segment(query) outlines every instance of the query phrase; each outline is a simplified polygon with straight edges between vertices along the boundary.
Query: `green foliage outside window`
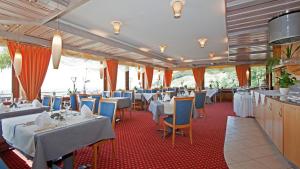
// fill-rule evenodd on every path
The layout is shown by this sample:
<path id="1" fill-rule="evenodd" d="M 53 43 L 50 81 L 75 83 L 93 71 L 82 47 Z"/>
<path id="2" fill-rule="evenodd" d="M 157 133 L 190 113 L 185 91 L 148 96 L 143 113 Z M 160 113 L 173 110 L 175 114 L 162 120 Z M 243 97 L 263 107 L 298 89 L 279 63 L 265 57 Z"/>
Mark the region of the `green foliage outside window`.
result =
<path id="1" fill-rule="evenodd" d="M 0 54 L 0 71 L 2 71 L 4 69 L 11 67 L 11 60 L 7 49 L 3 49 L 2 53 L 1 51 Z"/>

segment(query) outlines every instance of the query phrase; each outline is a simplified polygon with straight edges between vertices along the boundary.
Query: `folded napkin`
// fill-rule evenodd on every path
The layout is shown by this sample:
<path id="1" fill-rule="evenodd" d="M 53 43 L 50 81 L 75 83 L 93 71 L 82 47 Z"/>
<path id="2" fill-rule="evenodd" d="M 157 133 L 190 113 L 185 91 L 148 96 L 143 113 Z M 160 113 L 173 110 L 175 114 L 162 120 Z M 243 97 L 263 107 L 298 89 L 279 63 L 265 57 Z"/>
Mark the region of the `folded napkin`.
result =
<path id="1" fill-rule="evenodd" d="M 189 96 L 189 94 L 188 90 L 185 90 L 185 96 Z"/>
<path id="2" fill-rule="evenodd" d="M 42 103 L 40 103 L 40 101 L 36 99 L 32 101 L 32 106 L 35 107 L 39 108 L 43 107 Z"/>
<path id="3" fill-rule="evenodd" d="M 165 102 L 170 100 L 171 99 L 169 95 L 170 94 L 166 94 L 164 97 L 163 101 Z"/>
<path id="4" fill-rule="evenodd" d="M 258 106 L 259 100 L 259 93 L 258 92 L 254 92 L 254 94 L 256 106 Z"/>
<path id="5" fill-rule="evenodd" d="M 85 117 L 92 117 L 93 115 L 93 113 L 89 107 L 85 105 L 84 104 L 81 108 L 81 110 L 80 110 L 82 115 Z"/>
<path id="6" fill-rule="evenodd" d="M 191 91 L 190 96 L 195 96 L 195 95 L 194 91 Z"/>
<path id="7" fill-rule="evenodd" d="M 171 101 L 170 102 L 171 106 L 172 105 L 175 103 L 174 98 L 176 97 L 172 97 Z"/>
<path id="8" fill-rule="evenodd" d="M 2 103 L 0 105 L 0 112 L 8 112 L 9 111 L 9 107 L 5 105 Z"/>
<path id="9" fill-rule="evenodd" d="M 265 101 L 265 95 L 264 94 L 260 94 L 261 101 L 261 105 L 264 105 Z"/>
<path id="10" fill-rule="evenodd" d="M 45 110 L 44 113 L 43 111 L 40 115 L 39 114 L 35 120 L 35 124 L 38 126 L 38 130 L 43 129 L 45 129 L 51 126 L 52 126 L 52 120 L 49 115 Z"/>

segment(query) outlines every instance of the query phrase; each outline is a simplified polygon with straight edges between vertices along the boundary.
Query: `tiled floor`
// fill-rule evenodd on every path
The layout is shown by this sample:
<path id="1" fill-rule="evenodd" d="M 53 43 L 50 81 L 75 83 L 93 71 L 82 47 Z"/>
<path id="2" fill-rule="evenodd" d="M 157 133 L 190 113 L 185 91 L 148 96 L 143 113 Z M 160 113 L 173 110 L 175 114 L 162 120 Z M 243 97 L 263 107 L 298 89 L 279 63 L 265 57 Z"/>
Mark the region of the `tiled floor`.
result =
<path id="1" fill-rule="evenodd" d="M 255 119 L 250 118 L 228 117 L 226 135 L 224 149 L 225 158 L 228 165 L 230 169 L 293 169 L 290 165 L 279 152 L 273 144 L 269 140 L 260 128 L 255 120 Z"/>

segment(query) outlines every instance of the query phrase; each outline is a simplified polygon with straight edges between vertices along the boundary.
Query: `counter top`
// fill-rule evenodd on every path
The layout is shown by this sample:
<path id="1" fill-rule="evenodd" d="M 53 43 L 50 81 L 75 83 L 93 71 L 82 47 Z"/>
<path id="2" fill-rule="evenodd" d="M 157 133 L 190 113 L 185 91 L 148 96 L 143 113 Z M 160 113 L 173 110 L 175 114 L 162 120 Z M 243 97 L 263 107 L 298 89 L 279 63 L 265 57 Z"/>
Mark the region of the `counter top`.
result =
<path id="1" fill-rule="evenodd" d="M 293 105 L 300 106 L 300 97 L 298 95 L 298 98 L 299 100 L 296 100 L 292 97 L 294 96 L 266 96 L 269 98 L 273 99 L 282 103 L 289 104 Z"/>

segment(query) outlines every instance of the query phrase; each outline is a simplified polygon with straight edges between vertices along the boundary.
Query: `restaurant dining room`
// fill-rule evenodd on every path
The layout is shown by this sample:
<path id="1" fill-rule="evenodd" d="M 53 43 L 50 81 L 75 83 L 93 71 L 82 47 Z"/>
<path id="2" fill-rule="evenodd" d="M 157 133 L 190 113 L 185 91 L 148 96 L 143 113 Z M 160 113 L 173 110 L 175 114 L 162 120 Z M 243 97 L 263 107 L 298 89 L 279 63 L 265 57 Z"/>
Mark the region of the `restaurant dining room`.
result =
<path id="1" fill-rule="evenodd" d="M 300 0 L 120 0 L 0 0 L 0 169 L 177 169 L 300 169 Z"/>

